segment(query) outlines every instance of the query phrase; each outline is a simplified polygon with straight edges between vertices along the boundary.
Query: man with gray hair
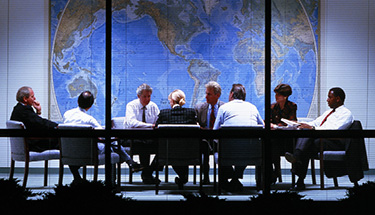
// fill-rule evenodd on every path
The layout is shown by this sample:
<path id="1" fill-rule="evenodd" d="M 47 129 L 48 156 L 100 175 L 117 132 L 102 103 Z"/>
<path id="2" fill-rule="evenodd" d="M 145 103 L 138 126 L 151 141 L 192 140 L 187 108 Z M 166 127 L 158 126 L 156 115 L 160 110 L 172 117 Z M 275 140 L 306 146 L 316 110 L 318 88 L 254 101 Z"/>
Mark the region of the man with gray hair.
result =
<path id="1" fill-rule="evenodd" d="M 214 81 L 210 81 L 205 85 L 206 89 L 206 102 L 200 103 L 195 106 L 196 115 L 201 128 L 206 129 L 212 129 L 216 118 L 219 107 L 225 103 L 219 100 L 221 93 L 221 87 L 218 83 Z M 203 169 L 204 177 L 203 184 L 210 184 L 209 177 L 209 154 L 215 150 L 213 142 L 218 140 L 211 140 L 203 139 L 202 149 L 203 155 Z"/>
<path id="2" fill-rule="evenodd" d="M 35 129 L 33 130 L 40 129 L 52 129 L 56 128 L 58 124 L 54 122 L 44 118 L 40 117 L 42 112 L 40 103 L 36 100 L 33 89 L 27 86 L 25 86 L 20 88 L 17 92 L 16 99 L 18 102 L 16 106 L 15 106 L 11 115 L 11 120 L 23 122 L 27 130 Z M 42 139 L 35 139 L 29 140 L 29 149 L 32 151 L 40 152 L 51 149 L 59 149 L 58 142 L 57 138 L 46 139 L 44 138 Z"/>
<path id="3" fill-rule="evenodd" d="M 151 101 L 151 97 L 153 90 L 149 85 L 143 83 L 137 88 L 136 92 L 138 98 L 130 102 L 126 106 L 126 118 L 124 122 L 125 128 L 153 128 L 158 117 L 160 111 L 158 107 L 155 103 Z M 144 168 L 141 175 L 142 179 L 145 184 L 151 184 L 160 183 L 152 175 L 154 168 L 150 166 L 150 155 L 156 152 L 156 144 L 153 140 L 143 139 L 138 139 L 134 140 L 132 146 L 132 151 L 139 153 L 140 163 Z M 129 145 L 130 140 L 125 142 L 125 145 Z"/>

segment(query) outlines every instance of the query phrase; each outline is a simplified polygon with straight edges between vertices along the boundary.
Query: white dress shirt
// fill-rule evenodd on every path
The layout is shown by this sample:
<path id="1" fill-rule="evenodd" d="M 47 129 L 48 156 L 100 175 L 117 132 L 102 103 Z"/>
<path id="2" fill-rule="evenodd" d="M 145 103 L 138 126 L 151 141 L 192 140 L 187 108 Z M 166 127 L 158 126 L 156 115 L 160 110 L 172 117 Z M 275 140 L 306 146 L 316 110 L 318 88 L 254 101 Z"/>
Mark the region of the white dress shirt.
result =
<path id="1" fill-rule="evenodd" d="M 152 127 L 152 125 L 156 123 L 157 118 L 160 111 L 158 107 L 154 102 L 150 101 L 148 105 L 146 105 L 145 115 L 146 117 L 146 123 L 142 122 L 143 107 L 138 98 L 126 104 L 126 119 L 124 123 L 125 128 L 148 128 Z"/>
<path id="2" fill-rule="evenodd" d="M 329 116 L 328 117 L 325 122 L 321 125 L 322 122 L 325 118 L 332 110 L 333 109 L 330 109 L 323 113 L 323 114 L 313 121 L 306 124 L 308 124 L 315 127 L 315 129 L 320 130 L 337 130 L 346 129 L 353 123 L 354 119 L 354 118 L 350 110 L 343 105 L 342 105 L 338 107 L 337 107 L 333 113 Z"/>
<path id="3" fill-rule="evenodd" d="M 103 129 L 103 128 L 97 121 L 94 117 L 86 113 L 86 110 L 79 107 L 72 109 L 65 112 L 63 116 L 64 123 L 80 124 L 84 124 L 91 125 L 93 128 L 98 129 Z M 102 143 L 98 143 L 98 153 L 100 154 L 104 154 L 105 149 L 105 145 Z"/>
<path id="4" fill-rule="evenodd" d="M 65 112 L 63 117 L 64 121 L 64 123 L 83 124 L 87 124 L 92 126 L 93 128 L 98 129 L 103 129 L 103 128 L 97 121 L 94 117 L 86 113 L 86 110 L 79 107 L 72 109 Z"/>
<path id="5" fill-rule="evenodd" d="M 218 129 L 222 126 L 249 126 L 264 125 L 263 121 L 256 106 L 248 102 L 241 100 L 235 99 L 223 105 L 219 108 L 213 129 Z"/>

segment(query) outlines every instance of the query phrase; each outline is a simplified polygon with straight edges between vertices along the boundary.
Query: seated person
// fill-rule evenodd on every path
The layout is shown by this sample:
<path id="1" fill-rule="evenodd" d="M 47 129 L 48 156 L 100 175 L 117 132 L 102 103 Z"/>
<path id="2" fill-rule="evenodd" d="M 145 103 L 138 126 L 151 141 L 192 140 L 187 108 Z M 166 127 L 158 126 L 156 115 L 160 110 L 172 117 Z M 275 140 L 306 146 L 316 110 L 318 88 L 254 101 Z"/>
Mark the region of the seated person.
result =
<path id="1" fill-rule="evenodd" d="M 87 112 L 92 106 L 95 100 L 93 94 L 89 91 L 83 91 L 78 98 L 78 107 L 65 112 L 63 117 L 64 119 L 64 123 L 81 124 L 91 125 L 94 129 L 103 129 L 101 125 L 97 121 L 96 119 L 87 113 Z M 130 156 L 126 153 L 125 149 L 121 146 L 115 145 L 117 146 L 112 146 L 115 152 L 120 155 L 120 161 L 123 162 L 125 161 L 133 171 L 139 171 L 142 169 L 140 165 L 132 160 Z M 73 175 L 74 179 L 73 183 L 78 183 L 83 180 L 80 175 L 78 169 L 79 171 L 80 166 L 74 166 L 70 165 L 69 168 Z M 104 143 L 98 143 L 98 154 L 105 154 L 105 147 Z"/>
<path id="2" fill-rule="evenodd" d="M 216 120 L 215 121 L 213 129 L 219 129 L 222 125 L 229 126 L 249 126 L 264 125 L 263 120 L 260 115 L 255 105 L 245 101 L 246 96 L 246 92 L 245 87 L 241 84 L 233 84 L 232 88 L 229 95 L 229 102 L 224 104 L 219 108 Z M 247 166 L 235 166 L 235 170 L 230 166 L 223 166 L 221 170 L 222 173 L 220 177 L 221 185 L 223 189 L 232 192 L 240 191 L 243 189 L 243 185 L 239 180 L 239 178 L 243 178 L 243 173 L 246 167 Z M 230 182 L 227 180 L 232 179 Z"/>
<path id="3" fill-rule="evenodd" d="M 271 124 L 271 128 L 274 128 L 278 126 L 286 126 L 286 124 L 281 121 L 282 118 L 294 121 L 297 121 L 296 113 L 297 111 L 297 106 L 295 103 L 288 100 L 289 97 L 292 93 L 292 88 L 287 84 L 279 84 L 274 88 L 276 102 L 271 105 L 271 115 L 270 120 Z M 276 139 L 271 139 L 272 149 L 272 163 L 274 167 L 272 177 L 272 182 L 275 183 L 278 176 L 281 175 L 280 159 L 280 155 L 284 155 L 286 151 L 287 152 L 292 150 L 293 146 L 293 139 L 289 138 L 281 138 Z"/>
<path id="4" fill-rule="evenodd" d="M 354 119 L 351 111 L 344 106 L 345 96 L 345 92 L 340 88 L 333 88 L 329 90 L 327 101 L 328 105 L 331 109 L 323 113 L 323 114 L 313 121 L 308 123 L 302 123 L 298 128 L 305 129 L 336 130 L 347 129 L 352 124 Z M 295 147 L 294 153 L 286 153 L 285 156 L 288 161 L 295 164 L 293 167 L 292 171 L 299 177 L 296 184 L 296 187 L 292 188 L 296 190 L 305 190 L 304 178 L 305 179 L 308 167 L 309 159 L 317 154 L 320 146 L 319 142 L 320 138 L 298 138 Z M 324 143 L 324 150 L 329 150 L 336 151 L 345 149 L 345 145 L 342 139 L 323 139 Z"/>
<path id="5" fill-rule="evenodd" d="M 155 103 L 151 101 L 151 97 L 153 90 L 148 84 L 144 83 L 137 87 L 136 93 L 138 98 L 130 102 L 126 106 L 126 119 L 124 123 L 124 128 L 153 128 L 159 113 L 160 112 L 158 107 Z M 141 178 L 144 184 L 155 184 L 161 182 L 152 175 L 155 170 L 153 166 L 150 165 L 150 160 L 151 154 L 155 154 L 157 146 L 153 139 L 135 139 L 133 140 L 128 140 L 124 141 L 123 145 L 130 145 L 129 142 L 133 142 L 131 151 L 138 153 L 141 164 L 144 168 L 141 174 Z"/>
<path id="6" fill-rule="evenodd" d="M 199 103 L 195 106 L 195 110 L 197 115 L 197 119 L 199 124 L 202 129 L 212 129 L 217 115 L 218 108 L 225 103 L 219 99 L 221 95 L 221 87 L 218 83 L 214 81 L 210 81 L 205 85 L 206 89 L 206 102 Z M 209 158 L 210 152 L 214 152 L 218 150 L 215 149 L 218 139 L 202 139 L 203 165 L 203 184 L 210 184 L 209 175 Z"/>
<path id="7" fill-rule="evenodd" d="M 156 124 L 156 126 L 159 124 L 197 124 L 196 114 L 194 109 L 190 108 L 183 108 L 182 106 L 186 103 L 185 99 L 185 95 L 183 91 L 179 90 L 175 90 L 169 94 L 168 98 L 170 105 L 172 109 L 164 109 L 160 111 Z M 188 166 L 172 166 L 175 172 L 177 173 L 178 177 L 175 178 L 175 183 L 178 185 L 179 189 L 183 189 L 184 184 L 188 183 Z"/>
<path id="8" fill-rule="evenodd" d="M 18 103 L 14 108 L 10 120 L 13 120 L 23 122 L 27 130 L 43 129 L 47 130 L 56 128 L 58 124 L 54 122 L 44 118 L 40 117 L 41 113 L 41 107 L 40 103 L 36 100 L 33 89 L 30 87 L 25 86 L 20 88 L 17 92 L 16 98 Z M 58 138 L 42 138 L 40 139 L 28 139 L 29 149 L 30 151 L 41 152 L 46 150 L 55 149 L 59 149 Z"/>

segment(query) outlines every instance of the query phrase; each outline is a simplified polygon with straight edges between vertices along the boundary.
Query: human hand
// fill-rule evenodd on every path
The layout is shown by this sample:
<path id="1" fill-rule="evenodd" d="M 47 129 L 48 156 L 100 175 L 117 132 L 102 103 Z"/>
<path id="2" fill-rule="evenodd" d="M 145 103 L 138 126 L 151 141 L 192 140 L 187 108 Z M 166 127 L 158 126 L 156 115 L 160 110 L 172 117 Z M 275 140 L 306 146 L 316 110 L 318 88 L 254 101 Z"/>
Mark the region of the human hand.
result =
<path id="1" fill-rule="evenodd" d="M 37 113 L 37 114 L 41 114 L 41 106 L 39 102 L 35 100 L 32 105 L 34 105 L 32 106 L 36 109 Z"/>
<path id="2" fill-rule="evenodd" d="M 313 126 L 311 126 L 305 123 L 301 123 L 298 127 L 298 128 L 303 129 L 311 129 L 309 130 L 313 129 Z"/>

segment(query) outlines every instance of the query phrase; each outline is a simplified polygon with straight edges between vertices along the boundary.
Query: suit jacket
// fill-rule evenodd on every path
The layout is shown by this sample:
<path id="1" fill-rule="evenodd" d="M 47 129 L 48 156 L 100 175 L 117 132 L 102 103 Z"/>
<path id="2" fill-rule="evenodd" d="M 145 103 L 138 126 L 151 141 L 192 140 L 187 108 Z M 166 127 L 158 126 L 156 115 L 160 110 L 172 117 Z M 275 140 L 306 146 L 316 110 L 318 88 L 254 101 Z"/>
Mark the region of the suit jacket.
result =
<path id="1" fill-rule="evenodd" d="M 14 107 L 14 108 L 10 119 L 13 120 L 23 122 L 27 129 L 51 129 L 56 128 L 58 124 L 47 119 L 45 119 L 39 116 L 33 109 L 30 105 L 23 105 L 19 103 Z"/>
<path id="2" fill-rule="evenodd" d="M 191 108 L 183 108 L 180 106 L 175 106 L 174 108 L 170 109 L 164 109 L 160 111 L 155 127 L 159 124 L 196 124 L 197 122 L 196 117 L 195 110 Z"/>
<path id="3" fill-rule="evenodd" d="M 325 168 L 324 166 L 325 173 L 328 178 L 335 177 L 339 177 L 344 175 L 348 175 L 351 182 L 356 182 L 364 177 L 363 171 L 369 170 L 367 155 L 365 145 L 364 138 L 345 138 L 344 141 L 345 145 L 345 149 L 346 159 L 344 162 L 330 161 L 324 161 Z M 350 126 L 349 130 L 362 130 L 362 126 L 360 121 L 354 120 L 353 124 Z"/>
<path id="4" fill-rule="evenodd" d="M 200 125 L 200 127 L 205 128 L 207 127 L 207 113 L 209 108 L 209 104 L 206 102 L 202 103 L 200 103 L 195 106 L 196 116 L 197 114 L 197 119 Z M 219 109 L 221 105 L 225 104 L 224 102 L 219 100 L 218 103 L 218 107 Z"/>
<path id="5" fill-rule="evenodd" d="M 18 103 L 14 108 L 10 119 L 13 120 L 23 122 L 26 128 L 30 130 L 33 129 L 52 129 L 57 128 L 58 124 L 47 119 L 42 118 L 35 112 L 31 106 Z M 29 145 L 29 150 L 32 151 L 41 152 L 45 150 L 54 149 L 59 149 L 58 138 L 52 138 L 48 139 L 42 138 L 40 139 L 28 139 L 27 141 Z"/>

